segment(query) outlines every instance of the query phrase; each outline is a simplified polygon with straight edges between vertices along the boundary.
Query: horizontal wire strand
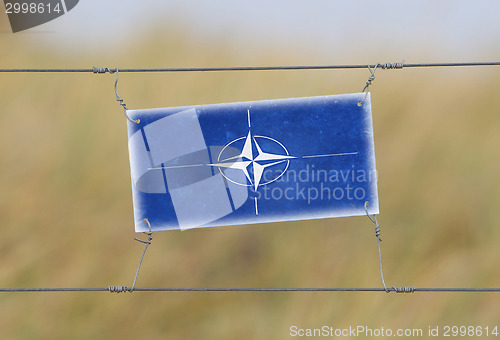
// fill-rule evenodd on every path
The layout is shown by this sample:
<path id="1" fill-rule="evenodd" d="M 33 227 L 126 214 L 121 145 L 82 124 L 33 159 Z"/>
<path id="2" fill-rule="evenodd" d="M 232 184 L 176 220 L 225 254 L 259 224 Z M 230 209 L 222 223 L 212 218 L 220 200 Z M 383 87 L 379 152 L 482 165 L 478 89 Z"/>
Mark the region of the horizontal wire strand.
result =
<path id="1" fill-rule="evenodd" d="M 385 288 L 141 288 L 135 287 L 133 292 L 219 292 L 382 292 L 386 293 Z M 116 287 L 113 286 L 105 288 L 0 288 L 0 292 L 76 292 L 132 292 L 129 288 L 121 286 Z M 409 293 L 422 292 L 424 293 L 437 292 L 500 292 L 500 288 L 426 288 L 404 287 L 399 287 L 399 290 L 391 290 L 397 293 Z M 404 290 L 401 288 L 408 288 L 408 290 Z"/>
<path id="2" fill-rule="evenodd" d="M 0 72 L 19 73 L 49 73 L 53 72 L 64 73 L 105 73 L 116 70 L 122 72 L 203 72 L 226 71 L 256 71 L 279 70 L 313 70 L 336 69 L 358 69 L 373 68 L 378 66 L 384 69 L 418 68 L 425 67 L 450 67 L 473 66 L 500 66 L 500 62 L 446 62 L 444 63 L 388 63 L 366 64 L 342 65 L 310 65 L 288 66 L 268 66 L 214 67 L 192 67 L 170 68 L 82 68 L 78 69 L 64 68 L 24 68 L 0 69 Z"/>

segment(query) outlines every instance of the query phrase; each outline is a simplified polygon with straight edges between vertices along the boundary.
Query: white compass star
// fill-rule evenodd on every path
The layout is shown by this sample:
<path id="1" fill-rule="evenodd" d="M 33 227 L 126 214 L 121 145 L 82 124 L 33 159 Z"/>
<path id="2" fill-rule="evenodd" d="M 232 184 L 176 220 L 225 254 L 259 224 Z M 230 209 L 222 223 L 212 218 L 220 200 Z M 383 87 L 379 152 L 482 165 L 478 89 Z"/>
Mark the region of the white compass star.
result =
<path id="1" fill-rule="evenodd" d="M 296 157 L 287 155 L 267 153 L 262 150 L 255 138 L 251 134 L 250 130 L 245 140 L 244 145 L 240 154 L 220 161 L 220 163 L 212 164 L 216 166 L 242 170 L 250 183 L 251 183 L 256 191 L 260 184 L 264 170 L 269 167 L 285 162 L 289 159 L 296 158 Z M 252 167 L 253 179 L 248 170 L 248 166 Z M 255 155 L 253 149 L 254 144 L 257 151 L 256 151 Z"/>

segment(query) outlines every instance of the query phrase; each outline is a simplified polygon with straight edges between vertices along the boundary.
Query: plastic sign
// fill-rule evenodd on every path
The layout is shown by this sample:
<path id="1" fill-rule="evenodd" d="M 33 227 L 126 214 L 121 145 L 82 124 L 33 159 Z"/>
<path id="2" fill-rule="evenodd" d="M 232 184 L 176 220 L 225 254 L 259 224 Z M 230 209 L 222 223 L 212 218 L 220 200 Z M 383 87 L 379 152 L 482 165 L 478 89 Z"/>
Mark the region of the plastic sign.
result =
<path id="1" fill-rule="evenodd" d="M 143 220 L 147 217 L 153 230 L 169 230 L 351 216 L 365 215 L 364 203 L 369 200 L 369 214 L 378 214 L 377 176 L 376 171 L 370 97 L 360 106 L 365 94 L 354 94 L 169 108 L 127 111 L 130 118 L 140 120 L 139 124 L 128 122 L 129 148 L 136 233 L 148 230 Z"/>

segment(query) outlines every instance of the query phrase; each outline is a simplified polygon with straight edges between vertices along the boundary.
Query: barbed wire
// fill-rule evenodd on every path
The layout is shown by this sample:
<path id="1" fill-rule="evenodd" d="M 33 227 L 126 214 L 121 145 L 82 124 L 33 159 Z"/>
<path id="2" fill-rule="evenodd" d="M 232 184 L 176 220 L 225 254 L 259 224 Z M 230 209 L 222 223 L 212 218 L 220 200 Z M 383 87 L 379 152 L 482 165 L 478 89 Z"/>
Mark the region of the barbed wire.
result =
<path id="1" fill-rule="evenodd" d="M 387 293 L 386 288 L 230 288 L 177 288 L 173 287 L 163 288 L 144 288 L 134 287 L 133 292 L 382 292 Z M 4 292 L 8 293 L 19 292 L 112 292 L 117 293 L 133 291 L 127 287 L 123 286 L 110 286 L 105 288 L 0 288 L 0 293 Z M 457 293 L 500 292 L 500 288 L 429 288 L 403 287 L 393 288 L 390 291 L 398 293 L 435 293 L 444 292 Z"/>
<path id="2" fill-rule="evenodd" d="M 362 69 L 378 67 L 384 69 L 418 68 L 431 67 L 456 67 L 479 66 L 500 66 L 500 62 L 454 62 L 432 63 L 411 63 L 398 62 L 394 63 L 358 64 L 330 65 L 307 65 L 285 66 L 246 66 L 224 67 L 190 67 L 168 68 L 127 68 L 105 67 L 81 68 L 1 68 L 0 72 L 18 73 L 101 73 L 113 73 L 117 71 L 122 72 L 202 72 L 231 71 L 259 71 L 282 70 L 317 70 L 340 69 Z"/>

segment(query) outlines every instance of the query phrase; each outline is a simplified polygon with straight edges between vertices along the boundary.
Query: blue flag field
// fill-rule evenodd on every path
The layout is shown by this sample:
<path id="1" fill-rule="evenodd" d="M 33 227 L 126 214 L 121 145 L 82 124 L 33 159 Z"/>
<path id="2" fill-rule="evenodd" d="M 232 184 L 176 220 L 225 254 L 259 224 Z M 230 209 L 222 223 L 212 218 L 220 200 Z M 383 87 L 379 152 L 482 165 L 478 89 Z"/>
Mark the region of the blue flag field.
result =
<path id="1" fill-rule="evenodd" d="M 360 106 L 365 93 L 353 94 L 181 107 L 127 111 L 130 118 L 140 120 L 139 124 L 128 122 L 129 147 L 135 226 L 136 232 L 148 231 L 143 219 L 148 218 L 153 231 L 209 227 L 365 215 L 364 203 L 369 202 L 368 210 L 370 214 L 379 214 L 376 171 L 370 97 Z"/>

